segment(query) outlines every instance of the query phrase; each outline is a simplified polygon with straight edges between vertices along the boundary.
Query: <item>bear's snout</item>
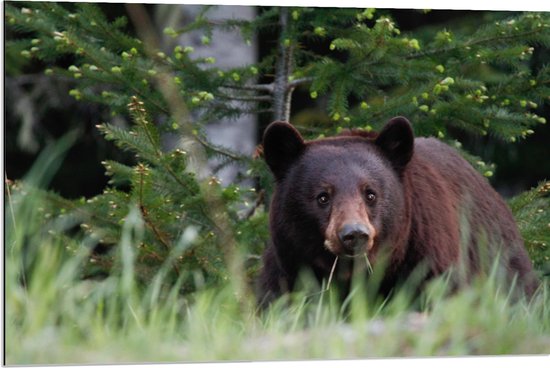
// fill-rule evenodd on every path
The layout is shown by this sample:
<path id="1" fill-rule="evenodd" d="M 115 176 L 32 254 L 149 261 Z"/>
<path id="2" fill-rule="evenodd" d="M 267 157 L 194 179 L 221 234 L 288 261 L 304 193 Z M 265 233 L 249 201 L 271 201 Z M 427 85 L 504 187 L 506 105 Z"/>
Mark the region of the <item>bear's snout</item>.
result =
<path id="1" fill-rule="evenodd" d="M 360 223 L 351 223 L 343 225 L 338 234 L 338 238 L 346 253 L 353 254 L 360 249 L 365 247 L 371 235 L 368 228 L 364 225 Z"/>

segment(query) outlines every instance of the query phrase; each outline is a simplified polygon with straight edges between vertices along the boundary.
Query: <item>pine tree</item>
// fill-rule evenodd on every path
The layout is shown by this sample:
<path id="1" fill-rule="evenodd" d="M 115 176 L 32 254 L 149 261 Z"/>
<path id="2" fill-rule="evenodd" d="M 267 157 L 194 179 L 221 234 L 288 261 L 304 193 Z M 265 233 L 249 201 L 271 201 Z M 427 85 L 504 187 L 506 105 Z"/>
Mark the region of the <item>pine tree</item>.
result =
<path id="1" fill-rule="evenodd" d="M 550 275 L 550 182 L 547 181 L 542 183 L 538 186 L 515 197 L 510 201 L 510 205 L 514 214 L 529 253 L 533 261 L 534 267 L 547 277 Z"/>
<path id="2" fill-rule="evenodd" d="M 258 265 L 258 256 L 267 239 L 267 213 L 261 209 L 271 190 L 269 173 L 262 162 L 209 143 L 202 129 L 205 123 L 220 116 L 229 117 L 251 112 L 270 112 L 275 120 L 289 120 L 294 89 L 307 88 L 313 104 L 327 101 L 325 118 L 305 123 L 302 129 L 311 137 L 334 134 L 345 128 L 377 129 L 391 116 L 406 115 L 413 123 L 416 135 L 435 136 L 459 148 L 461 143 L 451 138 L 455 129 L 477 135 L 491 135 L 512 143 L 534 133 L 537 125 L 547 122 L 536 112 L 550 97 L 550 68 L 531 71 L 529 61 L 537 47 L 550 47 L 550 14 L 493 14 L 494 20 L 471 32 L 445 30 L 425 35 L 403 34 L 384 10 L 366 9 L 288 8 L 270 7 L 252 21 L 231 21 L 213 24 L 202 14 L 182 30 L 164 29 L 164 35 L 173 36 L 200 29 L 208 39 L 213 27 L 239 29 L 245 39 L 276 28 L 280 38 L 271 53 L 254 65 L 228 70 L 213 67 L 213 57 L 195 58 L 192 48 L 178 44 L 169 55 L 160 51 L 153 31 L 136 18 L 146 19 L 139 5 L 128 5 L 128 12 L 136 26 L 139 38 L 127 34 L 125 17 L 110 22 L 96 4 L 7 3 L 6 24 L 17 37 L 6 42 L 6 58 L 9 64 L 21 59 L 40 63 L 48 76 L 69 78 L 75 86 L 67 92 L 78 101 L 103 105 L 128 122 L 129 128 L 106 122 L 97 125 L 106 139 L 134 155 L 132 166 L 111 160 L 103 163 L 110 182 L 104 193 L 89 199 L 68 200 L 50 192 L 41 192 L 48 204 L 45 226 L 51 226 L 50 217 L 71 216 L 83 231 L 78 234 L 95 248 L 83 277 L 117 272 L 116 252 L 110 251 L 119 241 L 127 217 L 137 209 L 143 230 L 136 248 L 137 275 L 146 284 L 162 265 L 169 264 L 169 283 L 180 280 L 183 293 L 201 286 L 252 275 Z M 241 189 L 236 183 L 222 188 L 215 177 L 203 177 L 198 170 L 213 154 L 227 163 L 238 161 L 250 168 L 246 175 L 258 180 L 258 190 Z M 544 197 L 526 194 L 514 204 L 520 219 L 528 218 L 524 234 L 536 254 L 549 239 L 538 236 L 547 227 L 547 218 L 527 215 Z M 166 149 L 162 144 L 162 135 L 178 135 L 190 142 L 184 148 Z M 484 175 L 491 176 L 494 168 L 466 152 L 462 152 Z M 329 45 L 320 53 L 306 47 L 313 42 Z M 12 191 L 30 190 L 24 182 L 12 185 Z M 72 61 L 69 67 L 58 67 L 61 57 Z M 536 264 L 542 265 L 548 253 L 543 250 Z M 270 82 L 258 85 L 258 76 L 263 76 Z"/>

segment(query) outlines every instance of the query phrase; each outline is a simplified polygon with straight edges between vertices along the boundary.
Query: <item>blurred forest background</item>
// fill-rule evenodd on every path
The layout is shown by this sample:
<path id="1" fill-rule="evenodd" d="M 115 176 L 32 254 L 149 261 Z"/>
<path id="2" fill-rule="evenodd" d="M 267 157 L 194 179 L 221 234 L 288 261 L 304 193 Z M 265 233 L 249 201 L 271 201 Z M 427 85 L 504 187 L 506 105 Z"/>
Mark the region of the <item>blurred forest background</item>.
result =
<path id="1" fill-rule="evenodd" d="M 22 178 L 28 171 L 46 144 L 59 138 L 69 130 L 78 128 L 78 138 L 51 183 L 51 188 L 69 198 L 89 197 L 102 192 L 108 181 L 100 162 L 107 159 L 131 160 L 103 139 L 95 127 L 97 123 L 111 119 L 110 113 L 103 105 L 78 101 L 67 93 L 74 87 L 73 81 L 65 76 L 43 74 L 43 70 L 50 65 L 37 59 L 26 59 L 8 51 L 6 59 L 5 93 L 5 152 L 7 177 L 11 180 Z M 501 140 L 491 135 L 481 137 L 456 130 L 452 132 L 455 138 L 462 142 L 466 150 L 496 165 L 497 169 L 490 179 L 495 188 L 507 198 L 535 186 L 542 179 L 548 178 L 550 171 L 549 149 L 550 135 L 550 124 L 537 126 L 535 134 L 513 144 Z M 430 11 L 389 9 L 378 11 L 393 19 L 403 33 L 414 32 L 419 36 L 427 36 L 441 29 L 451 29 L 461 33 L 476 29 L 485 19 L 513 16 L 512 12 L 504 13 L 477 11 L 434 10 Z M 208 48 L 210 53 L 223 56 L 227 45 L 223 42 L 213 45 L 203 46 L 198 35 L 185 39 L 174 39 L 162 31 L 173 24 L 189 22 L 201 9 L 197 6 L 155 4 L 145 6 L 162 40 L 163 49 L 170 50 L 175 43 L 190 44 L 197 48 Z M 291 115 L 291 122 L 301 125 L 307 125 L 329 118 L 326 112 L 326 101 L 313 100 L 306 85 L 294 91 Z M 275 45 L 279 36 L 277 27 L 263 30 L 252 38 L 253 48 L 236 43 L 231 46 L 236 50 L 228 58 L 236 58 L 235 64 L 250 64 L 263 59 Z M 225 144 L 232 148 L 234 141 L 247 140 L 247 146 L 241 148 L 244 154 L 252 154 L 253 148 L 259 141 L 263 130 L 272 120 L 272 114 L 264 113 L 249 117 L 249 124 L 240 124 L 236 138 L 225 135 Z M 269 9 L 260 7 L 223 7 L 209 11 L 215 17 L 229 14 L 249 20 Z M 550 63 L 550 49 L 538 46 L 528 64 L 532 71 Z M 124 4 L 98 4 L 110 21 L 122 16 L 127 16 Z M 327 53 L 331 39 L 313 39 L 301 46 L 305 49 L 310 49 L 321 54 Z M 536 108 L 538 115 L 550 120 L 550 108 L 547 101 Z M 66 56 L 56 61 L 58 67 L 67 68 L 75 62 L 74 57 Z M 8 26 L 6 36 L 7 41 L 21 37 Z M 131 35 L 137 36 L 133 23 L 129 22 L 123 29 Z"/>

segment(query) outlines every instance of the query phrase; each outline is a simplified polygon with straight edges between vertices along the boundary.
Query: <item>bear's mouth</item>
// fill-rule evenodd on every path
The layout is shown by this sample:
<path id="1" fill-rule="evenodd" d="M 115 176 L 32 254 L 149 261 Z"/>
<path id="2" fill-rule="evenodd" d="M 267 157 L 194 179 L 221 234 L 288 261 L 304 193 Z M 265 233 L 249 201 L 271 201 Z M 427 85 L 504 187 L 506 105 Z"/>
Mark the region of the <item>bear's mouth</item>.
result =
<path id="1" fill-rule="evenodd" d="M 343 253 L 338 256 L 342 257 L 352 259 L 367 257 L 367 251 L 366 247 L 360 247 L 363 249 L 358 249 L 354 251 L 348 252 L 347 251 L 341 252 Z"/>

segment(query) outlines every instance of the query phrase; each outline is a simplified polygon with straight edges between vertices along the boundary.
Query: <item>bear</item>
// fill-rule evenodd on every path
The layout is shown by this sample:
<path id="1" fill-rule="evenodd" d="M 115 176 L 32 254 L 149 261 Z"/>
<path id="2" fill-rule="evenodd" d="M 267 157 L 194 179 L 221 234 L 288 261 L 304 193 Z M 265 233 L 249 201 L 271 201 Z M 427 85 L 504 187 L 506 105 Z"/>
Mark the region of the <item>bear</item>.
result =
<path id="1" fill-rule="evenodd" d="M 399 282 L 407 279 L 420 264 L 426 267 L 422 279 L 427 280 L 452 269 L 461 269 L 467 281 L 498 259 L 507 281 L 515 284 L 522 293 L 532 296 L 538 286 L 538 281 L 512 214 L 504 201 L 484 177 L 475 170 L 456 150 L 435 138 L 414 137 L 411 123 L 404 116 L 390 119 L 379 133 L 354 130 L 345 132 L 337 136 L 306 141 L 290 123 L 277 121 L 267 126 L 263 138 L 263 156 L 275 180 L 269 215 L 270 240 L 262 256 L 263 266 L 258 281 L 260 306 L 265 307 L 283 294 L 292 291 L 300 271 L 308 267 L 319 281 L 335 276 L 349 283 L 353 262 L 365 262 L 365 257 L 375 267 L 378 259 L 384 259 L 384 273 L 379 288 L 380 293 L 388 296 Z"/>

